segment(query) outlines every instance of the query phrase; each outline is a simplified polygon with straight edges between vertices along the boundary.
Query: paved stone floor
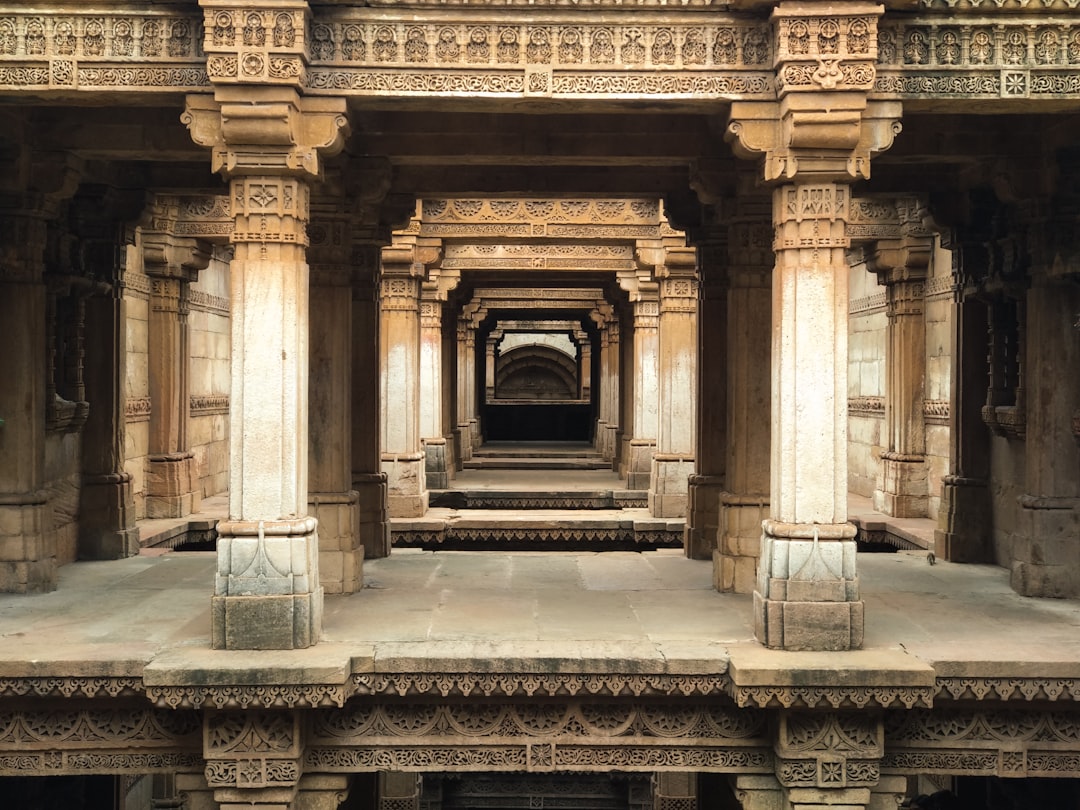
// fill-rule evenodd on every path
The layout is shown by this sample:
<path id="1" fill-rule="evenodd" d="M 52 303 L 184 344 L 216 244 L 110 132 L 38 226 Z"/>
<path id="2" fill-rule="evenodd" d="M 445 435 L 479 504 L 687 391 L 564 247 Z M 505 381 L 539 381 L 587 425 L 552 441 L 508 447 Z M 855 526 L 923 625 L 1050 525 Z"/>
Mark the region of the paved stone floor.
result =
<path id="1" fill-rule="evenodd" d="M 686 559 L 678 549 L 643 552 L 435 552 L 397 549 L 388 559 L 366 561 L 362 592 L 325 598 L 324 640 L 313 651 L 228 653 L 209 650 L 210 604 L 216 560 L 213 552 L 173 552 L 160 547 L 124 561 L 75 563 L 62 567 L 57 591 L 38 595 L 0 595 L 0 675 L 134 675 L 177 668 L 217 668 L 239 672 L 257 664 L 296 669 L 296 677 L 309 678 L 351 667 L 390 665 L 420 671 L 447 668 L 518 669 L 553 665 L 598 669 L 635 667 L 641 670 L 719 671 L 742 660 L 780 670 L 820 659 L 822 668 L 871 671 L 933 666 L 938 674 L 1080 676 L 1080 600 L 1024 599 L 1009 588 L 1007 570 L 988 565 L 929 564 L 924 550 L 859 555 L 859 568 L 866 613 L 865 648 L 861 652 L 814 655 L 765 651 L 753 639 L 750 595 L 719 594 L 711 588 L 711 562 Z M 592 489 L 600 471 L 560 472 L 559 484 Z M 470 486 L 488 483 L 506 488 L 506 472 L 476 471 Z M 206 499 L 200 521 L 225 513 L 224 498 Z M 864 501 L 852 500 L 863 519 L 877 519 Z M 550 486 L 551 476 L 527 471 L 539 484 Z M 929 532 L 929 520 L 906 531 Z M 143 534 L 169 527 L 146 525 Z"/>

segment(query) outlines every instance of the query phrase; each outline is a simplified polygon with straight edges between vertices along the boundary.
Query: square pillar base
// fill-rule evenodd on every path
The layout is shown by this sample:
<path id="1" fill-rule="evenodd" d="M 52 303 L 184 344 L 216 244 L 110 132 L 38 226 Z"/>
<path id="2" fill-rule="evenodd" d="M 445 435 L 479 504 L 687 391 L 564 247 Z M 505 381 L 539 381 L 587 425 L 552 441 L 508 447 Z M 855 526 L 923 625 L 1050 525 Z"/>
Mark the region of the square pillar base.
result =
<path id="1" fill-rule="evenodd" d="M 309 493 L 309 513 L 318 520 L 319 568 L 319 580 L 325 593 L 352 593 L 362 588 L 362 565 L 364 550 L 358 539 L 359 521 L 358 494 L 355 490 L 343 493 Z"/>
<path id="2" fill-rule="evenodd" d="M 387 478 L 387 511 L 390 518 L 422 517 L 428 508 L 428 494 L 425 484 L 425 456 L 421 454 L 402 454 L 400 455 L 384 455 L 382 462 L 382 469 Z"/>
<path id="3" fill-rule="evenodd" d="M 684 552 L 687 557 L 693 559 L 711 559 L 716 550 L 720 523 L 720 495 L 723 490 L 723 476 L 695 475 L 688 476 L 686 527 L 684 534 Z"/>
<path id="4" fill-rule="evenodd" d="M 447 446 L 446 440 L 440 437 L 424 439 L 425 461 L 425 481 L 427 489 L 447 489 L 450 484 L 450 479 Z"/>
<path id="5" fill-rule="evenodd" d="M 1080 546 L 1077 542 L 1080 532 L 1080 504 L 1073 498 L 1038 498 L 1031 496 L 1021 496 L 1021 508 L 1017 510 L 1017 531 L 1012 536 L 1012 556 L 1010 584 L 1014 591 L 1023 596 L 1058 598 L 1080 598 Z"/>
<path id="6" fill-rule="evenodd" d="M 695 461 L 693 457 L 661 455 L 657 454 L 652 459 L 651 483 L 648 498 L 650 513 L 653 517 L 664 518 L 675 518 L 686 517 L 687 511 L 689 477 L 695 473 Z"/>
<path id="7" fill-rule="evenodd" d="M 298 594 L 246 596 L 212 596 L 212 645 L 214 649 L 247 650 L 278 650 L 307 648 L 318 642 L 322 622 L 323 590 L 319 587 L 315 592 Z"/>
<path id="8" fill-rule="evenodd" d="M 793 601 L 768 599 L 754 591 L 754 614 L 755 634 L 759 641 L 769 648 L 793 651 L 840 651 L 856 649 L 862 647 L 864 630 L 864 604 L 861 600 L 849 602 L 813 601 Z"/>
<path id="9" fill-rule="evenodd" d="M 151 457 L 147 464 L 146 493 L 146 513 L 148 518 L 171 518 L 184 517 L 198 510 L 202 501 L 194 457 L 189 454 L 182 454 L 177 456 Z"/>
<path id="10" fill-rule="evenodd" d="M 52 591 L 56 588 L 57 578 L 56 543 L 54 534 L 45 530 L 46 522 L 46 503 L 0 503 L 0 592 L 13 593 L 36 593 Z"/>
<path id="11" fill-rule="evenodd" d="M 943 481 L 941 504 L 938 516 L 938 524 L 935 534 L 935 552 L 938 558 L 955 562 L 975 563 L 992 561 L 991 544 L 991 523 L 992 515 L 989 490 L 985 481 L 948 475 Z"/>
<path id="12" fill-rule="evenodd" d="M 719 497 L 720 523 L 718 535 L 718 553 L 714 560 L 714 584 L 719 591 L 750 594 L 754 591 L 756 576 L 761 549 L 761 522 L 768 517 L 769 501 L 767 496 L 740 495 L 724 491 Z"/>
<path id="13" fill-rule="evenodd" d="M 364 550 L 364 558 L 369 559 L 379 559 L 388 556 L 390 552 L 390 527 L 387 515 L 387 479 L 383 473 L 354 473 L 352 484 L 358 495 L 358 543 Z"/>
<path id="14" fill-rule="evenodd" d="M 655 442 L 648 440 L 631 439 L 629 443 L 627 457 L 627 488 L 631 490 L 651 490 L 652 462 L 656 447 Z"/>
<path id="15" fill-rule="evenodd" d="M 926 464 L 924 460 L 899 460 L 882 456 L 882 488 L 874 491 L 873 502 L 876 510 L 893 517 L 927 517 L 929 501 Z"/>
<path id="16" fill-rule="evenodd" d="M 79 535 L 78 550 L 80 559 L 101 560 L 120 559 L 138 554 L 140 547 L 139 532 L 135 525 L 135 510 L 130 475 L 123 473 L 97 476 L 84 476 L 80 492 L 79 511 Z"/>

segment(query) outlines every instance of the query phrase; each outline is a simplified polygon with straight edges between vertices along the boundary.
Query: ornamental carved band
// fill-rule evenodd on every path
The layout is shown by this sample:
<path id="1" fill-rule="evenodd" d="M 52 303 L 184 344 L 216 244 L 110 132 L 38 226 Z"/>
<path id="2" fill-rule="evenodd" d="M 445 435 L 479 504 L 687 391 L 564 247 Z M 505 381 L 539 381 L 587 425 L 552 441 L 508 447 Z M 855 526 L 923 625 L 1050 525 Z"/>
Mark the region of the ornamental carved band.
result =
<path id="1" fill-rule="evenodd" d="M 884 751 L 884 731 L 880 716 L 850 713 L 828 714 L 802 714 L 784 713 L 780 715 L 775 748 L 777 756 L 776 774 L 781 783 L 788 787 L 844 788 L 876 785 L 880 775 L 879 763 Z"/>
<path id="2" fill-rule="evenodd" d="M 216 84 L 239 83 L 281 84 L 301 87 L 306 77 L 306 52 L 307 2 L 277 3 L 270 9 L 258 9 L 246 4 L 244 8 L 238 8 L 232 3 L 211 0 L 202 4 L 204 11 L 204 50 L 207 56 L 206 67 L 209 78 Z"/>
<path id="3" fill-rule="evenodd" d="M 844 13 L 821 16 L 820 10 L 802 7 L 788 8 L 782 3 L 774 14 L 776 45 L 777 82 L 781 97 L 786 93 L 825 90 L 869 90 L 874 84 L 877 53 L 877 21 L 884 7 L 866 3 L 845 3 Z"/>

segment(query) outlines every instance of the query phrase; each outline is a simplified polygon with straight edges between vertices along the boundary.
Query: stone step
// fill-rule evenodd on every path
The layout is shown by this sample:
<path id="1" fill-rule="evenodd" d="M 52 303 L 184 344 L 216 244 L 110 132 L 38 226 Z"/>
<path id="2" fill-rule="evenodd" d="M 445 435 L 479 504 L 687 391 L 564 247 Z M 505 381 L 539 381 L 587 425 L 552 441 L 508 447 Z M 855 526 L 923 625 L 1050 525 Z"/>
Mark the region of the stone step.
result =
<path id="1" fill-rule="evenodd" d="M 477 457 L 473 458 L 462 463 L 462 469 L 497 469 L 572 470 L 588 470 L 611 469 L 611 462 L 599 456 L 593 457 L 505 457 L 501 456 L 493 457 Z"/>
<path id="2" fill-rule="evenodd" d="M 647 490 L 497 490 L 481 489 L 473 490 L 447 489 L 449 490 L 429 490 L 429 506 L 463 510 L 590 510 L 642 508 L 647 507 Z"/>
<path id="3" fill-rule="evenodd" d="M 604 510 L 554 510 L 542 514 L 501 510 L 462 510 L 432 507 L 423 518 L 397 518 L 390 520 L 393 546 L 440 550 L 551 550 L 566 551 L 643 550 L 659 548 L 679 548 L 682 544 L 684 521 L 652 518 L 646 509 Z"/>
<path id="4" fill-rule="evenodd" d="M 600 458 L 600 453 L 590 445 L 580 442 L 539 442 L 535 443 L 486 443 L 472 452 L 473 458 L 549 458 L 553 457 L 590 458 Z"/>

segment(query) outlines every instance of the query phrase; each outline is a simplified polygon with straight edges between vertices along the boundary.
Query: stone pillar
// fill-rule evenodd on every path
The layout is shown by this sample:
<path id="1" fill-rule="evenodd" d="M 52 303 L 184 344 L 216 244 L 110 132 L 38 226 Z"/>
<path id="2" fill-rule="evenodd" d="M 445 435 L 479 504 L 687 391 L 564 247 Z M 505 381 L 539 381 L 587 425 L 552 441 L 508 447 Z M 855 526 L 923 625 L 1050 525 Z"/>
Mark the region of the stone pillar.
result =
<path id="1" fill-rule="evenodd" d="M 207 786 L 213 791 L 213 797 L 222 810 L 299 810 L 302 805 L 294 803 L 303 783 L 304 727 L 300 713 L 292 711 L 220 711 L 206 713 L 203 718 L 204 757 L 206 764 L 204 772 Z M 327 787 L 320 779 L 308 777 L 308 786 Z M 343 789 L 343 783 L 333 783 L 336 788 Z M 184 786 L 198 791 L 199 785 Z M 273 740 L 273 745 L 267 745 L 266 740 Z M 313 807 L 327 807 L 316 803 Z"/>
<path id="2" fill-rule="evenodd" d="M 870 156 L 889 147 L 898 128 L 899 103 L 868 101 L 877 46 L 876 29 L 882 6 L 846 2 L 842 7 L 817 4 L 782 3 L 772 12 L 780 101 L 734 103 L 728 133 L 739 157 L 762 156 L 763 180 L 778 184 L 773 192 L 774 242 L 770 518 L 764 522 L 754 613 L 756 637 L 768 647 L 795 650 L 843 650 L 862 646 L 863 604 L 859 597 L 853 524 L 847 523 L 847 355 L 848 303 L 845 223 L 849 215 L 849 182 L 869 175 Z M 827 67 L 843 63 L 849 72 Z"/>
<path id="3" fill-rule="evenodd" d="M 650 490 L 653 456 L 656 451 L 659 422 L 659 301 L 658 284 L 648 279 L 648 273 L 640 280 L 636 274 L 629 277 L 620 275 L 620 284 L 630 292 L 633 316 L 632 374 L 633 378 L 631 399 L 628 404 L 632 417 L 629 436 L 626 440 L 626 467 L 627 487 L 631 490 Z"/>
<path id="4" fill-rule="evenodd" d="M 352 487 L 352 439 L 353 303 L 351 299 L 351 271 L 347 266 L 316 263 L 313 256 L 310 297 L 308 447 L 308 509 L 318 522 L 319 573 L 325 593 L 353 593 L 361 588 L 364 547 L 359 540 L 359 495 Z"/>
<path id="5" fill-rule="evenodd" d="M 293 805 L 293 810 L 336 810 L 349 797 L 349 776 L 341 774 L 313 774 L 301 776 L 298 789 Z"/>
<path id="6" fill-rule="evenodd" d="M 603 459 L 610 459 L 610 453 L 607 445 L 608 435 L 607 429 L 610 405 L 608 385 L 609 369 L 611 360 L 610 351 L 609 333 L 606 322 L 601 318 L 594 318 L 599 328 L 599 353 L 598 362 L 599 390 L 597 416 L 594 423 L 593 440 L 593 446 Z"/>
<path id="7" fill-rule="evenodd" d="M 380 288 L 380 390 L 382 439 L 381 446 L 382 471 L 387 475 L 388 488 L 387 501 L 390 517 L 418 517 L 425 513 L 429 501 L 425 478 L 425 462 L 420 433 L 420 285 L 425 267 L 416 259 L 416 245 L 397 240 L 382 251 L 382 278 Z"/>
<path id="8" fill-rule="evenodd" d="M 175 777 L 175 790 L 181 800 L 181 810 L 219 810 L 219 806 L 215 800 L 213 790 L 209 787 L 205 773 L 178 773 Z"/>
<path id="9" fill-rule="evenodd" d="M 726 239 L 720 237 L 721 226 L 717 222 L 706 236 L 695 241 L 698 253 L 701 280 L 699 286 L 698 319 L 697 427 L 696 472 L 688 478 L 686 529 L 684 535 L 684 553 L 692 559 L 712 559 L 716 551 L 719 526 L 719 503 L 724 481 L 727 438 L 726 402 L 727 327 Z"/>
<path id="10" fill-rule="evenodd" d="M 479 393 L 481 384 L 477 368 L 477 338 L 480 322 L 487 312 L 481 309 L 469 324 L 466 342 L 467 384 L 469 432 L 473 450 L 478 449 L 483 442 L 483 438 L 479 404 Z"/>
<path id="11" fill-rule="evenodd" d="M 614 315 L 607 321 L 606 330 L 609 348 L 607 372 L 601 378 L 601 393 L 607 403 L 608 418 L 605 426 L 606 436 L 603 442 L 608 454 L 604 457 L 611 462 L 613 470 L 618 470 L 622 432 L 621 401 L 620 392 L 622 385 L 622 358 L 621 329 L 618 315 Z"/>
<path id="12" fill-rule="evenodd" d="M 39 200 L 21 199 L 4 209 L 0 223 L 0 241 L 11 254 L 0 270 L 0 323 L 4 324 L 6 348 L 0 354 L 0 377 L 6 381 L 0 388 L 0 457 L 6 460 L 0 467 L 0 591 L 19 593 L 48 591 L 56 588 L 56 542 L 50 531 L 52 520 L 45 484 L 46 341 L 46 287 L 44 281 L 44 254 L 48 211 Z"/>
<path id="13" fill-rule="evenodd" d="M 420 429 L 425 456 L 425 476 L 427 489 L 445 489 L 449 487 L 452 467 L 452 447 L 448 443 L 444 432 L 443 329 L 443 311 L 448 292 L 456 286 L 461 275 L 436 269 L 429 274 L 429 279 L 422 284 L 420 308 L 421 336 L 420 363 Z"/>
<path id="14" fill-rule="evenodd" d="M 149 518 L 182 517 L 198 510 L 201 496 L 194 456 L 188 446 L 189 375 L 190 355 L 187 318 L 189 285 L 209 263 L 210 247 L 192 238 L 178 238 L 166 233 L 146 229 L 143 234 L 144 269 L 151 285 L 148 330 L 148 353 L 151 408 L 146 486 L 146 513 Z"/>
<path id="15" fill-rule="evenodd" d="M 1012 536 L 1011 585 L 1017 593 L 1027 596 L 1074 598 L 1080 596 L 1080 483 L 1077 472 L 1080 468 L 1080 451 L 1073 425 L 1074 416 L 1080 409 L 1080 383 L 1075 370 L 1080 369 L 1080 333 L 1075 326 L 1080 310 L 1080 283 L 1056 274 L 1049 268 L 1038 268 L 1027 292 L 1025 367 L 1026 408 L 1025 493 L 1018 498 L 1016 529 Z"/>
<path id="16" fill-rule="evenodd" d="M 925 453 L 925 419 L 924 415 L 926 350 L 924 289 L 934 239 L 922 226 L 922 207 L 913 199 L 897 200 L 902 234 L 898 239 L 879 240 L 868 253 L 869 267 L 886 287 L 886 358 L 885 415 L 888 446 L 882 454 L 882 487 L 874 491 L 874 506 L 879 512 L 896 517 L 923 517 L 927 515 L 928 489 Z"/>
<path id="17" fill-rule="evenodd" d="M 318 177 L 320 153 L 340 150 L 348 127 L 341 98 L 302 98 L 292 87 L 218 86 L 215 96 L 189 96 L 184 118 L 196 142 L 213 148 L 213 168 L 229 177 L 234 223 L 230 282 L 232 354 L 231 374 L 229 519 L 218 524 L 218 570 L 212 607 L 214 648 L 237 649 L 289 649 L 315 645 L 320 635 L 323 591 L 319 583 L 317 521 L 308 515 L 308 267 L 305 256 L 310 180 Z M 302 26 L 301 12 L 292 18 Z"/>
<path id="18" fill-rule="evenodd" d="M 987 399 L 989 336 L 988 308 L 986 302 L 975 295 L 975 281 L 987 274 L 990 258 L 986 243 L 991 239 L 997 200 L 991 191 L 976 191 L 968 194 L 955 207 L 970 221 L 949 223 L 951 210 L 934 209 L 934 220 L 951 225 L 942 229 L 941 245 L 951 253 L 954 296 L 952 323 L 949 434 L 949 474 L 944 477 L 935 535 L 935 552 L 940 559 L 958 562 L 992 562 L 992 512 L 989 486 L 991 438 L 981 412 Z"/>
<path id="19" fill-rule="evenodd" d="M 456 449 L 456 460 L 458 464 L 471 459 L 473 447 L 470 421 L 468 415 L 469 400 L 468 389 L 470 383 L 468 359 L 472 350 L 466 346 L 471 337 L 468 317 L 464 312 L 459 315 L 456 327 L 456 407 L 457 419 L 455 429 Z"/>
<path id="20" fill-rule="evenodd" d="M 484 386 L 485 402 L 495 399 L 496 358 L 498 351 L 498 345 L 504 336 L 502 330 L 495 329 L 485 338 L 485 382 Z"/>
<path id="21" fill-rule="evenodd" d="M 380 365 L 379 288 L 381 242 L 389 239 L 388 232 L 385 240 L 374 238 L 354 242 L 352 250 L 352 445 L 351 449 L 352 487 L 358 496 L 358 539 L 366 559 L 384 558 L 391 553 L 391 533 L 387 510 L 387 476 L 382 470 L 380 447 L 381 435 L 381 411 L 379 395 L 373 381 L 378 378 Z"/>
<path id="22" fill-rule="evenodd" d="M 720 498 L 720 519 L 718 553 L 714 561 L 714 580 L 718 590 L 740 593 L 753 593 L 761 545 L 761 525 L 769 517 L 771 423 L 760 416 L 770 410 L 770 351 L 772 320 L 772 267 L 773 257 L 768 199 L 750 196 L 740 199 L 729 232 L 729 253 L 727 315 L 728 364 L 726 389 L 728 422 L 726 431 L 728 436 L 725 486 Z"/>
<path id="23" fill-rule="evenodd" d="M 871 810 L 897 810 L 907 793 L 907 778 L 902 776 L 890 776 L 880 777 L 875 785 L 869 788 L 838 790 L 795 789 L 787 790 L 775 776 L 753 776 L 737 776 L 732 779 L 733 791 L 743 810 Z"/>
<path id="24" fill-rule="evenodd" d="M 592 346 L 589 334 L 583 330 L 574 330 L 574 339 L 578 349 L 578 377 L 579 381 L 578 392 L 578 398 L 587 402 L 591 400 L 592 362 Z"/>
<path id="25" fill-rule="evenodd" d="M 0 354 L 0 416 L 4 421 L 0 429 L 0 499 L 0 591 L 19 593 L 50 591 L 55 588 L 57 572 L 55 537 L 52 531 L 52 516 L 45 485 L 45 440 L 47 401 L 45 253 L 48 221 L 56 218 L 58 205 L 73 194 L 78 184 L 78 168 L 64 156 L 46 155 L 38 163 L 27 150 L 7 167 L 7 181 L 25 190 L 0 197 L 0 242 L 4 247 L 4 260 L 0 265 L 0 323 L 4 324 L 5 348 Z"/>
<path id="26" fill-rule="evenodd" d="M 139 540 L 130 474 L 124 470 L 126 420 L 124 414 L 125 386 L 127 374 L 126 305 L 123 293 L 128 248 L 125 242 L 125 228 L 119 224 L 120 218 L 138 216 L 134 205 L 143 205 L 142 192 L 133 206 L 131 199 L 119 200 L 116 190 L 97 187 L 94 192 L 77 194 L 72 208 L 80 241 L 83 267 L 102 281 L 86 300 L 85 329 L 95 338 L 87 342 L 84 374 L 87 400 L 90 406 L 82 439 L 82 475 L 79 496 L 79 557 L 85 559 L 116 559 L 138 554 Z M 103 210 L 113 215 L 101 217 Z"/>
<path id="27" fill-rule="evenodd" d="M 696 249 L 689 247 L 667 246 L 664 250 L 663 262 L 656 270 L 659 281 L 658 355 L 659 365 L 658 441 L 652 464 L 648 508 L 654 517 L 677 518 L 686 516 L 689 477 L 695 472 L 697 414 L 698 282 Z"/>

